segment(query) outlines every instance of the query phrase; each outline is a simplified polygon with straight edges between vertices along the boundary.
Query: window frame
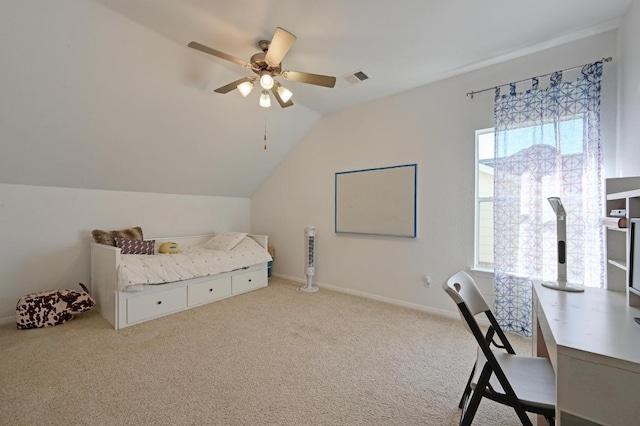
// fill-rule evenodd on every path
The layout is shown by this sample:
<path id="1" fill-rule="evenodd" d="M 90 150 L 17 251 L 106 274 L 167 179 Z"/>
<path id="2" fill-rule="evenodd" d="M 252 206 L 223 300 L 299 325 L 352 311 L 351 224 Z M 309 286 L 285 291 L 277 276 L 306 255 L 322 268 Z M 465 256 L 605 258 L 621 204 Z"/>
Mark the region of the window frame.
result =
<path id="1" fill-rule="evenodd" d="M 488 266 L 479 262 L 480 246 L 480 206 L 482 202 L 493 201 L 494 199 L 493 195 L 490 197 L 479 197 L 479 175 L 480 171 L 479 148 L 479 144 L 480 136 L 491 133 L 495 134 L 495 130 L 494 126 L 489 128 L 479 129 L 475 131 L 475 168 L 474 181 L 475 179 L 474 209 L 474 270 L 491 273 L 495 272 L 493 266 Z"/>

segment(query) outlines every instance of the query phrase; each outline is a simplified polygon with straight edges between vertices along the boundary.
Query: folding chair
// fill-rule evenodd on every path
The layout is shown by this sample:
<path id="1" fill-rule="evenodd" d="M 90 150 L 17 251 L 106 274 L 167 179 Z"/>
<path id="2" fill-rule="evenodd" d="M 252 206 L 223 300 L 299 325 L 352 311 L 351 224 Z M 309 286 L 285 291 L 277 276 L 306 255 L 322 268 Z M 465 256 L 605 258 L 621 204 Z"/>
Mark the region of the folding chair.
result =
<path id="1" fill-rule="evenodd" d="M 464 426 L 471 425 L 481 400 L 484 397 L 513 408 L 523 425 L 533 426 L 526 412 L 542 414 L 551 426 L 555 424 L 555 407 L 556 399 L 555 374 L 549 361 L 545 358 L 516 355 L 514 350 L 473 280 L 465 271 L 458 271 L 443 284 L 443 288 L 456 304 L 466 327 L 473 335 L 478 343 L 477 358 L 459 404 L 462 410 L 460 424 Z M 487 333 L 483 334 L 475 318 L 478 313 L 484 313 L 490 324 Z M 496 335 L 499 341 L 493 340 Z M 497 348 L 492 350 L 491 345 Z"/>

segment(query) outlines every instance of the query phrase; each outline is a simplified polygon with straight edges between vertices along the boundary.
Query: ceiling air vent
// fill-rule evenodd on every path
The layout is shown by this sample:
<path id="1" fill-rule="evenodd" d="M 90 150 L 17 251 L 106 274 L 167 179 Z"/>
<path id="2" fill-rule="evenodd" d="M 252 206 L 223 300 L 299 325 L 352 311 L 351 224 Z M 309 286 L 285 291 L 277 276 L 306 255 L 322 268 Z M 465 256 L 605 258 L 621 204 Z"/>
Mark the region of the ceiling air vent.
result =
<path id="1" fill-rule="evenodd" d="M 356 71 L 343 76 L 344 81 L 348 82 L 345 86 L 357 84 L 370 78 L 369 77 L 369 76 L 363 69 Z"/>

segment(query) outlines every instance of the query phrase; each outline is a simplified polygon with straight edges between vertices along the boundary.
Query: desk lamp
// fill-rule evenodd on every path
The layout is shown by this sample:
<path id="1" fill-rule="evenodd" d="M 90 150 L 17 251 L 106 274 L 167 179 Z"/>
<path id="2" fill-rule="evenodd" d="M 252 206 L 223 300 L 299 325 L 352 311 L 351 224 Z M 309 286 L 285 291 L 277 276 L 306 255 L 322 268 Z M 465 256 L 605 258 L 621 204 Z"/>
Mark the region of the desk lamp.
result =
<path id="1" fill-rule="evenodd" d="M 552 207 L 557 217 L 557 244 L 558 252 L 557 256 L 558 262 L 557 277 L 557 281 L 548 281 L 542 282 L 542 286 L 556 290 L 571 292 L 583 292 L 584 288 L 580 285 L 567 282 L 566 253 L 566 212 L 559 197 L 549 197 L 548 200 Z"/>

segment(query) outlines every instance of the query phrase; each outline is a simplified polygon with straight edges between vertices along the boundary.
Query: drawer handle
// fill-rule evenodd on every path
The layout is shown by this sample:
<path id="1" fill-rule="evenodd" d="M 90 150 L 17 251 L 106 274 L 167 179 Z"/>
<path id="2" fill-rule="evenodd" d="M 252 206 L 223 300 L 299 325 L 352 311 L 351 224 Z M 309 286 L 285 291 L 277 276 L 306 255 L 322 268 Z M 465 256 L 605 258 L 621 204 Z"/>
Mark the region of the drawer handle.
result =
<path id="1" fill-rule="evenodd" d="M 163 301 L 157 301 L 157 303 L 159 306 L 162 302 Z"/>
<path id="2" fill-rule="evenodd" d="M 253 279 L 248 279 L 248 282 L 251 282 L 252 280 Z"/>
<path id="3" fill-rule="evenodd" d="M 211 288 L 208 290 L 211 292 L 214 290 Z"/>

